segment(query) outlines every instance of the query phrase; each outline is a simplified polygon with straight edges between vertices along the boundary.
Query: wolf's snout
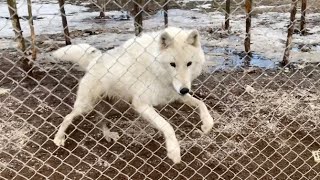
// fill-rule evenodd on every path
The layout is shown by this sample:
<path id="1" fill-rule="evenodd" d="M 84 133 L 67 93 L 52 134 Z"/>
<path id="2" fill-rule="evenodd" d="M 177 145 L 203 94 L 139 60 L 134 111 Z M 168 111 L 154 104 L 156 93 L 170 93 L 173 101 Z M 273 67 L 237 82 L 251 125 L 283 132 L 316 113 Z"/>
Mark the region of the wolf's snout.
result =
<path id="1" fill-rule="evenodd" d="M 188 93 L 189 91 L 189 89 L 187 88 L 183 88 L 180 90 L 180 94 L 184 95 Z"/>

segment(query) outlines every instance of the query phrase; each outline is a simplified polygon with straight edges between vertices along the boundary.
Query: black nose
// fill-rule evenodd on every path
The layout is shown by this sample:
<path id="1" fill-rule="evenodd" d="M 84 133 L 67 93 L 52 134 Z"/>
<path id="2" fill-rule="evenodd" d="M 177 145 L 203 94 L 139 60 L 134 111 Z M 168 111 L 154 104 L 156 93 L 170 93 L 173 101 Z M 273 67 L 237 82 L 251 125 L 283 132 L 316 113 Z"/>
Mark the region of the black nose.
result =
<path id="1" fill-rule="evenodd" d="M 189 91 L 189 89 L 187 88 L 183 88 L 180 90 L 180 94 L 184 95 L 188 93 Z"/>

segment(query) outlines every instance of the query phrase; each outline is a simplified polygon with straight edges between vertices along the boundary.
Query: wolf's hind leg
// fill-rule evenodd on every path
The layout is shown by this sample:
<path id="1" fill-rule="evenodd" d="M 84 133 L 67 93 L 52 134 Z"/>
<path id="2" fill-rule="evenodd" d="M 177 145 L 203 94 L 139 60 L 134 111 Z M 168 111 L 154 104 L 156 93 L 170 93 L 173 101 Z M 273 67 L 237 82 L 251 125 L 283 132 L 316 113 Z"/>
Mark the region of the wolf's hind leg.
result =
<path id="1" fill-rule="evenodd" d="M 88 112 L 93 109 L 94 104 L 97 98 L 101 95 L 102 91 L 102 89 L 99 81 L 90 79 L 85 76 L 80 82 L 74 107 L 71 113 L 66 116 L 61 124 L 59 129 L 55 136 L 54 141 L 54 143 L 58 146 L 64 146 L 65 140 L 65 132 L 68 127 L 72 122 L 73 119 L 78 116 L 87 112 Z"/>
<path id="2" fill-rule="evenodd" d="M 155 111 L 153 107 L 147 104 L 140 101 L 139 98 L 134 98 L 132 102 L 133 107 L 134 106 L 135 110 L 141 114 L 143 118 L 150 122 L 153 126 L 163 133 L 165 139 L 167 151 L 167 155 L 174 163 L 178 163 L 181 161 L 180 148 L 179 143 L 175 135 L 175 133 L 173 127 L 162 117 Z"/>

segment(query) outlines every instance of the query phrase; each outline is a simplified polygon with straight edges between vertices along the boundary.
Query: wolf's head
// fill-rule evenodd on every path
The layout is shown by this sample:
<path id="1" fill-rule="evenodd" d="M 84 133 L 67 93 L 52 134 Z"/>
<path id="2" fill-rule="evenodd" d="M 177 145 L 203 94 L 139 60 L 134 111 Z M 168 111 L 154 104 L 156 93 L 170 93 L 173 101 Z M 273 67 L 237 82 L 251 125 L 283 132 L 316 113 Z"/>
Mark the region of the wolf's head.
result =
<path id="1" fill-rule="evenodd" d="M 200 75 L 202 68 L 203 64 L 205 61 L 205 56 L 201 47 L 200 40 L 200 36 L 198 30 L 183 30 L 179 28 L 168 28 L 158 36 L 159 42 L 160 54 L 157 58 L 161 65 L 166 69 L 173 87 L 180 95 L 184 95 L 188 93 L 191 87 L 191 83 L 196 77 Z"/>

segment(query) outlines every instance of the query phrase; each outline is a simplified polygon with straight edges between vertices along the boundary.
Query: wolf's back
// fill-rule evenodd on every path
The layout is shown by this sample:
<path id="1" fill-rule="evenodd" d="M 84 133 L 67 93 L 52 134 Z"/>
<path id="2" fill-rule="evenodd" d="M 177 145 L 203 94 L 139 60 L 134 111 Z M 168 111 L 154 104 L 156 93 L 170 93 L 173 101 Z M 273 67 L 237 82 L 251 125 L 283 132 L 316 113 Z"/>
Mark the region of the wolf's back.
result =
<path id="1" fill-rule="evenodd" d="M 90 63 L 91 62 L 96 59 L 102 55 L 102 52 L 94 47 L 88 44 L 79 44 L 75 45 L 69 45 L 65 47 L 59 49 L 53 52 L 52 55 L 56 58 L 66 61 L 69 61 L 78 64 L 82 69 L 86 70 L 86 69 Z"/>

